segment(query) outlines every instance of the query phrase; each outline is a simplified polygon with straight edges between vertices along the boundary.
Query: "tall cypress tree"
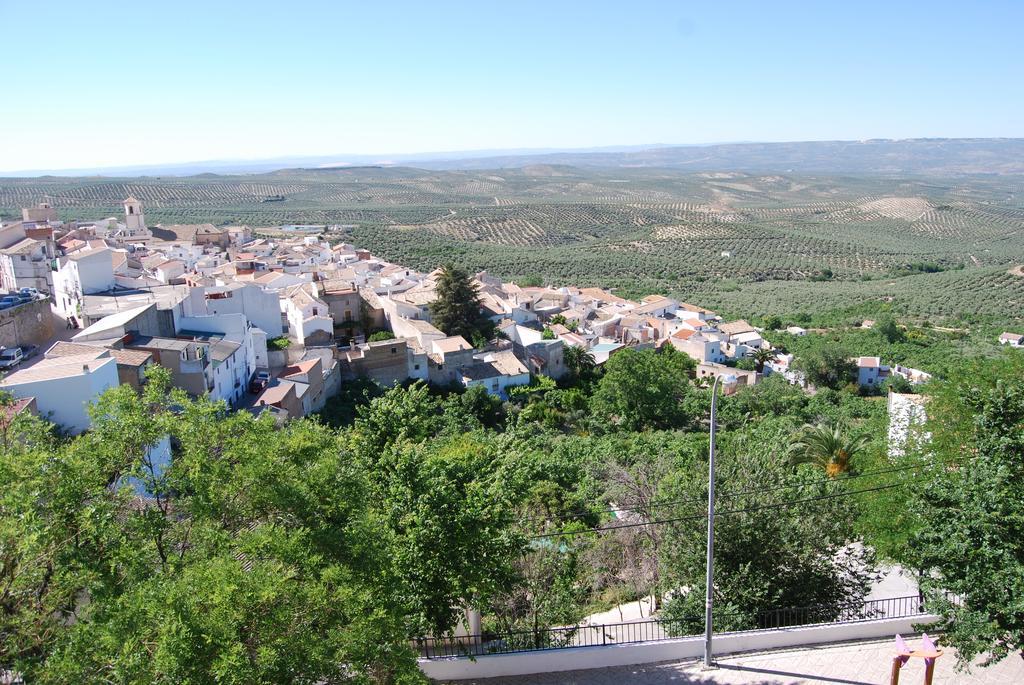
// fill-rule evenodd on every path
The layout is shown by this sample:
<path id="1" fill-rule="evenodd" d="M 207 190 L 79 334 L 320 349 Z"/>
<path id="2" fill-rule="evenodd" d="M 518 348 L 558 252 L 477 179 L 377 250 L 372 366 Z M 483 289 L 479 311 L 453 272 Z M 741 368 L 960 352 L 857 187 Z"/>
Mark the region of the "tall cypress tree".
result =
<path id="1" fill-rule="evenodd" d="M 430 307 L 434 325 L 448 336 L 460 335 L 470 341 L 489 338 L 493 328 L 491 322 L 481 314 L 481 304 L 476 285 L 472 281 L 467 273 L 450 264 L 443 266 L 436 288 L 437 298 L 431 303 Z"/>

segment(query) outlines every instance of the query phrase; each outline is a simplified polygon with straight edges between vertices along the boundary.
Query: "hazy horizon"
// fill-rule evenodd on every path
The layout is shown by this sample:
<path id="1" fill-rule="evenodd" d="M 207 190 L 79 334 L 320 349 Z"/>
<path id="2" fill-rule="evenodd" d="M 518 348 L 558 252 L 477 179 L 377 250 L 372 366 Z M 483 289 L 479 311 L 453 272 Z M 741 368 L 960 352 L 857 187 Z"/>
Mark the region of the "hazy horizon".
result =
<path id="1" fill-rule="evenodd" d="M 326 168 L 352 166 L 377 165 L 411 166 L 417 161 L 424 162 L 470 160 L 493 157 L 510 157 L 552 154 L 584 154 L 621 151 L 640 151 L 673 148 L 787 144 L 838 143 L 862 143 L 870 141 L 954 140 L 970 140 L 971 138 L 880 138 L 853 140 L 744 140 L 701 143 L 660 143 L 608 145 L 588 147 L 549 147 L 477 149 L 411 152 L 393 152 L 364 154 L 339 152 L 310 155 L 284 155 L 272 157 L 250 157 L 211 159 L 187 159 L 98 167 L 76 167 L 45 169 L 0 169 L 0 177 L 18 177 L 21 173 L 27 177 L 51 175 L 61 176 L 90 175 L 104 176 L 108 173 L 130 172 L 135 170 L 164 169 L 169 173 L 178 168 L 207 167 L 215 174 L 218 167 L 282 164 L 281 169 L 307 162 L 312 164 L 311 168 Z M 1019 140 L 1015 137 L 989 137 L 976 140 Z M 192 170 L 187 173 L 203 173 Z"/>

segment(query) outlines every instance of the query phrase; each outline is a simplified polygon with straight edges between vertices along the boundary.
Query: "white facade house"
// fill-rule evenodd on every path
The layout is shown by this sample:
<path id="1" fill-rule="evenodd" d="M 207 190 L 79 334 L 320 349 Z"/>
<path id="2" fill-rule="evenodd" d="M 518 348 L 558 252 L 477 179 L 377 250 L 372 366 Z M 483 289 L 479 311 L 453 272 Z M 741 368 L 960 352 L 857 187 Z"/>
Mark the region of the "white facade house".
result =
<path id="1" fill-rule="evenodd" d="M 476 386 L 484 387 L 488 393 L 504 399 L 508 398 L 508 389 L 515 386 L 526 385 L 530 384 L 530 375 L 528 370 L 510 350 L 485 355 L 475 363 L 460 368 L 461 382 L 467 389 Z"/>
<path id="2" fill-rule="evenodd" d="M 286 315 L 289 325 L 289 336 L 301 344 L 322 344 L 333 340 L 334 322 L 327 304 L 301 287 L 298 287 L 289 292 L 287 296 L 280 298 L 280 310 Z"/>
<path id="3" fill-rule="evenodd" d="M 199 287 L 191 289 L 185 303 L 186 313 L 196 316 L 205 315 L 217 315 L 242 314 L 252 323 L 266 333 L 268 338 L 276 338 L 284 333 L 281 312 L 280 296 L 275 292 L 267 291 L 250 283 L 233 282 L 222 286 Z"/>
<path id="4" fill-rule="evenodd" d="M 256 371 L 258 358 L 267 359 L 266 340 L 259 330 L 252 326 L 243 314 L 227 314 L 215 316 L 181 316 L 176 321 L 180 336 L 189 336 L 208 344 L 208 358 L 210 363 L 207 369 L 207 379 L 210 384 L 209 395 L 212 400 L 223 400 L 233 406 L 239 402 L 247 391 L 248 383 Z"/>
<path id="5" fill-rule="evenodd" d="M 720 340 L 701 331 L 694 331 L 684 328 L 675 332 L 669 339 L 670 344 L 676 349 L 686 354 L 698 362 L 723 363 L 726 357 L 722 350 L 722 345 Z"/>
<path id="6" fill-rule="evenodd" d="M 85 295 L 101 293 L 113 290 L 115 283 L 113 253 L 109 248 L 81 249 L 58 261 L 58 269 L 53 274 L 53 308 L 64 318 L 80 313 Z"/>
<path id="7" fill-rule="evenodd" d="M 761 349 L 765 344 L 759 332 L 751 331 L 732 335 L 731 334 L 729 341 L 724 350 L 730 358 L 739 359 L 753 355 L 755 351 Z"/>
<path id="8" fill-rule="evenodd" d="M 96 354 L 75 355 L 41 360 L 32 366 L 12 372 L 0 382 L 0 388 L 17 398 L 35 397 L 39 414 L 73 435 L 80 433 L 92 426 L 87 408 L 98 396 L 108 389 L 119 385 L 116 360 L 105 350 L 98 348 Z"/>
<path id="9" fill-rule="evenodd" d="M 879 357 L 861 357 L 857 359 L 858 377 L 858 385 L 865 387 L 875 387 L 882 383 L 889 374 L 889 370 L 888 366 L 883 365 Z"/>
<path id="10" fill-rule="evenodd" d="M 1024 348 L 1024 334 L 1018 334 L 1009 332 L 1005 332 L 1000 335 L 998 340 L 1001 345 L 1007 345 L 1014 348 Z"/>
<path id="11" fill-rule="evenodd" d="M 516 324 L 511 324 L 501 329 L 508 339 L 515 344 L 525 347 L 543 341 L 543 332 L 529 327 Z"/>
<path id="12" fill-rule="evenodd" d="M 0 288 L 9 292 L 25 287 L 32 287 L 44 293 L 52 292 L 52 278 L 51 261 L 53 257 L 52 242 L 25 238 L 0 250 Z"/>

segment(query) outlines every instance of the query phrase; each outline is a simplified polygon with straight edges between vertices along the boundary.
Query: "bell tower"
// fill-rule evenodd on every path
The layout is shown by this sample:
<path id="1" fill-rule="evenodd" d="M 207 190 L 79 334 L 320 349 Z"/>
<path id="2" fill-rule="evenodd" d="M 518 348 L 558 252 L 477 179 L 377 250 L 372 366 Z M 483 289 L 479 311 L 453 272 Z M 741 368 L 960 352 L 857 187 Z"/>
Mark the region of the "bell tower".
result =
<path id="1" fill-rule="evenodd" d="M 126 227 L 129 234 L 133 234 L 137 232 L 144 232 L 146 227 L 142 205 L 140 201 L 135 198 L 130 196 L 123 203 L 126 220 Z"/>

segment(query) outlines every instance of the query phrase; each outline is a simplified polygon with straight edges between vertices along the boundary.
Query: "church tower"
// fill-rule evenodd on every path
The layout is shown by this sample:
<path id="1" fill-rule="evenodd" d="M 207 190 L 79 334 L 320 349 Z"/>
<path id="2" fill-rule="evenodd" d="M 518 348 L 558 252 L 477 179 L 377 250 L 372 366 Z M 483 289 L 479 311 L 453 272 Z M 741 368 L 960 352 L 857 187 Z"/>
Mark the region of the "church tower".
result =
<path id="1" fill-rule="evenodd" d="M 123 203 L 126 220 L 126 228 L 129 235 L 145 232 L 146 226 L 141 202 L 130 195 Z"/>

